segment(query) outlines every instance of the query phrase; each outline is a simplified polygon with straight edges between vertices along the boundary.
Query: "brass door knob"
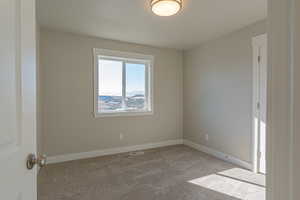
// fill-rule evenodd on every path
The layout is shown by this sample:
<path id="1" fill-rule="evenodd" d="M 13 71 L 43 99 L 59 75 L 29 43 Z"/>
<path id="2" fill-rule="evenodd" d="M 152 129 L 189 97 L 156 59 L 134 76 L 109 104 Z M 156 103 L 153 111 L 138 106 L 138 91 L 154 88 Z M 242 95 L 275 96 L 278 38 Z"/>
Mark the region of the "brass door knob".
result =
<path id="1" fill-rule="evenodd" d="M 29 155 L 28 155 L 26 164 L 27 168 L 27 169 L 31 170 L 36 164 L 40 167 L 44 167 L 46 164 L 46 156 L 44 155 L 37 157 L 35 156 L 37 155 L 31 154 Z"/>

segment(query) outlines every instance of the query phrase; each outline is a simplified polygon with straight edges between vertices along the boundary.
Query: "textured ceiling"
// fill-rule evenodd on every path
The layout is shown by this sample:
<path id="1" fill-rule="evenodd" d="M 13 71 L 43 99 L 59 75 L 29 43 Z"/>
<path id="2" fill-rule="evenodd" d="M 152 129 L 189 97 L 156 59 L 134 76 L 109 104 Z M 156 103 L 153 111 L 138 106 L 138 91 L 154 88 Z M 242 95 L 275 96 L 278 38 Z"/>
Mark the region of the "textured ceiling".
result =
<path id="1" fill-rule="evenodd" d="M 204 42 L 218 37 L 263 19 L 267 16 L 267 0 L 184 0 L 184 5 L 182 10 L 177 15 L 169 17 L 163 17 L 155 16 L 151 11 L 149 6 L 150 0 L 37 0 L 38 4 L 37 10 L 38 20 L 39 24 L 43 27 L 69 32 L 123 41 L 162 47 L 181 49 L 186 49 L 194 47 Z"/>

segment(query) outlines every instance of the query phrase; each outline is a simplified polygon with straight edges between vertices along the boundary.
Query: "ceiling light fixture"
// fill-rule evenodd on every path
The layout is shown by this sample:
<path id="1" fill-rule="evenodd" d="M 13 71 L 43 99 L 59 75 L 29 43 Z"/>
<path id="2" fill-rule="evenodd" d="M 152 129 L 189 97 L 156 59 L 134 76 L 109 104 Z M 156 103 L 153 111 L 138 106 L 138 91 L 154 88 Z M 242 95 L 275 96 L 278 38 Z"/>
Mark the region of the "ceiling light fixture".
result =
<path id="1" fill-rule="evenodd" d="M 159 16 L 170 16 L 175 14 L 179 12 L 179 11 L 182 7 L 182 0 L 151 0 L 151 6 L 152 12 Z"/>

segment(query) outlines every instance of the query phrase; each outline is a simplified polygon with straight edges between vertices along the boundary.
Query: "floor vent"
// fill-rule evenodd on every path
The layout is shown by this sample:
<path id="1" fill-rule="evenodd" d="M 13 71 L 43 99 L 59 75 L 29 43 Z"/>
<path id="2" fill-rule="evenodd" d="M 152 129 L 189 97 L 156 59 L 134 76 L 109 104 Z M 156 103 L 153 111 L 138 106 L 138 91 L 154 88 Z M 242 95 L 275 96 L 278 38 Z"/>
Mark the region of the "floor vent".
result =
<path id="1" fill-rule="evenodd" d="M 141 156 L 145 154 L 145 152 L 143 151 L 138 151 L 134 152 L 131 152 L 127 155 L 130 157 Z"/>

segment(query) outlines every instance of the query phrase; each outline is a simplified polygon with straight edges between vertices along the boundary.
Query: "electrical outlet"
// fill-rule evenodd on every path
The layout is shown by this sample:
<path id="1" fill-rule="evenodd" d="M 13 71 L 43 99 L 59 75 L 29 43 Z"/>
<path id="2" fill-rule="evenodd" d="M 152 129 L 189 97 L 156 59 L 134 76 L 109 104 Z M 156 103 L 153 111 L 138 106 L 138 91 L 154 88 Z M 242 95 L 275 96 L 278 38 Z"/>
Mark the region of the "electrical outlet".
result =
<path id="1" fill-rule="evenodd" d="M 124 136 L 124 134 L 122 133 L 120 133 L 120 140 L 123 140 Z"/>
<path id="2" fill-rule="evenodd" d="M 208 141 L 209 139 L 209 138 L 208 134 L 205 134 L 205 140 Z"/>

